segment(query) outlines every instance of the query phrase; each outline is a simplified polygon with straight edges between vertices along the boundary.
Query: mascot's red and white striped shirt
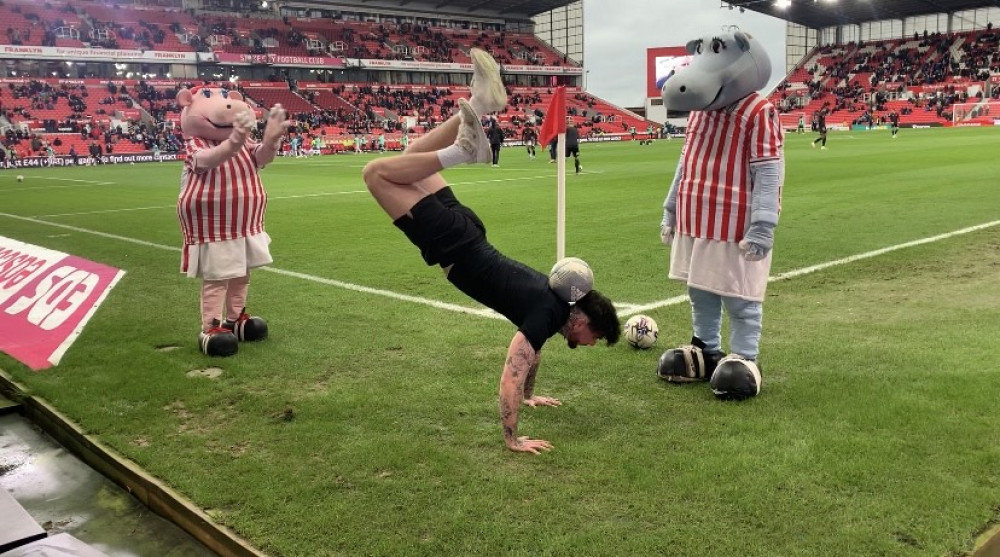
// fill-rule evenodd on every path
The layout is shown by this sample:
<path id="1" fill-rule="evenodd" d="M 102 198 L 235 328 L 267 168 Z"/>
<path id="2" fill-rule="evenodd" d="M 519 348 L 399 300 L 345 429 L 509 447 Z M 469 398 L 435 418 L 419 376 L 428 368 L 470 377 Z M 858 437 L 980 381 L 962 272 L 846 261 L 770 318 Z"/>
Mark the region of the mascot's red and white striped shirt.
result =
<path id="1" fill-rule="evenodd" d="M 774 107 L 766 98 L 754 93 L 723 109 L 703 112 L 692 112 L 689 119 L 683 156 L 684 171 L 678 186 L 677 201 L 677 232 L 682 235 L 698 238 L 728 242 L 739 242 L 748 228 L 750 216 L 750 164 L 780 160 L 783 136 L 777 112 Z"/>
<path id="2" fill-rule="evenodd" d="M 236 239 L 261 233 L 264 228 L 264 219 L 267 197 L 259 176 L 253 153 L 256 144 L 248 142 L 231 158 L 216 168 L 200 173 L 194 171 L 193 155 L 199 151 L 217 146 L 220 142 L 196 137 L 186 139 L 187 154 L 177 209 L 185 244 L 192 245 Z"/>

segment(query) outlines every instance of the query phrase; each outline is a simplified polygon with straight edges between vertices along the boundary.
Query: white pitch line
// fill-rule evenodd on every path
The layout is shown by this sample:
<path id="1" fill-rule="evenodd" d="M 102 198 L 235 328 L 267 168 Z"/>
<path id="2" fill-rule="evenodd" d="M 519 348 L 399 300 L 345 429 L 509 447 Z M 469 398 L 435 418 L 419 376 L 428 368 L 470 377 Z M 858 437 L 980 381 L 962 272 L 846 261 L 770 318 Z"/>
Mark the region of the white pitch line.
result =
<path id="1" fill-rule="evenodd" d="M 895 251 L 943 240 L 1000 225 L 1000 220 L 997 220 L 937 235 L 866 252 L 827 262 L 779 274 L 769 278 L 769 283 L 790 279 L 817 272 L 829 268 L 879 256 Z M 687 302 L 689 296 L 681 295 L 644 305 L 633 307 L 622 314 L 626 316 L 676 304 Z"/>
<path id="2" fill-rule="evenodd" d="M 432 307 L 494 319 L 505 319 L 501 315 L 489 309 L 473 308 L 399 293 L 272 267 L 262 267 L 260 270 L 345 289 L 425 305 Z M 891 252 L 943 240 L 1000 225 L 1000 220 L 997 220 L 929 237 L 895 245 L 791 271 L 770 277 L 769 282 L 775 282 L 794 278 L 829 268 L 879 256 Z M 0 212 L 0 216 L 54 227 L 169 251 L 179 252 L 180 248 L 83 228 Z M 617 304 L 623 317 L 689 301 L 686 294 L 643 305 L 623 303 Z"/>
<path id="3" fill-rule="evenodd" d="M 145 210 L 176 209 L 176 205 L 168 206 L 156 206 L 133 208 L 112 209 L 82 212 L 56 214 L 38 215 L 33 218 L 45 218 L 62 217 L 79 216 L 96 214 L 119 213 Z M 351 191 L 328 192 L 312 194 L 306 194 L 287 196 L 269 196 L 267 201 L 320 197 L 351 194 L 369 193 L 365 190 L 355 190 Z"/>
<path id="4" fill-rule="evenodd" d="M 10 192 L 31 191 L 42 190 L 59 189 L 80 188 L 113 185 L 117 182 L 104 182 L 81 180 L 73 180 L 79 182 L 85 182 L 87 183 L 72 185 L 56 185 L 18 188 L 4 189 L 0 189 L 0 192 Z M 58 178 L 46 178 L 45 179 L 55 180 Z M 67 179 L 57 179 L 60 180 L 69 180 Z"/>
<path id="5" fill-rule="evenodd" d="M 432 307 L 494 319 L 505 319 L 503 316 L 489 309 L 481 308 L 473 308 L 421 297 L 408 295 L 386 290 L 378 289 L 326 278 L 273 267 L 262 267 L 257 270 L 298 278 L 309 281 L 364 293 L 377 295 L 393 299 L 426 305 Z M 0 216 L 59 228 L 140 245 L 168 251 L 181 252 L 180 248 L 145 241 L 119 235 L 96 231 L 83 228 L 0 212 Z"/>
<path id="6" fill-rule="evenodd" d="M 168 206 L 155 206 L 132 208 L 111 209 L 69 213 L 36 215 L 35 218 L 48 218 L 82 216 L 86 215 L 120 213 L 137 211 L 150 210 L 175 209 L 176 205 Z M 351 190 L 347 191 L 327 192 L 320 193 L 283 196 L 268 196 L 268 201 L 311 198 L 352 194 L 367 194 L 369 190 Z M 552 178 L 552 176 L 541 176 L 519 177 L 463 182 L 456 182 L 449 184 L 454 186 L 477 185 L 515 181 L 523 181 L 547 178 Z M 94 184 L 99 185 L 112 184 L 112 182 Z M 47 186 L 33 189 L 49 189 Z M 56 187 L 74 187 L 72 186 L 52 186 Z M 9 191 L 24 191 L 22 190 L 5 190 Z"/>

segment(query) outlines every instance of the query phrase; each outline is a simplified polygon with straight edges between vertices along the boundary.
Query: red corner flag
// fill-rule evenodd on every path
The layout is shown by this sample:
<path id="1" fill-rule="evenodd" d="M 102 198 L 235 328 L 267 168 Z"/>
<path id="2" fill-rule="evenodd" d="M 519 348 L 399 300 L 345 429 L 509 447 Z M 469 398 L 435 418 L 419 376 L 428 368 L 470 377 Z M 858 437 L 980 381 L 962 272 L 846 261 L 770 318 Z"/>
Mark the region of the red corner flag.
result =
<path id="1" fill-rule="evenodd" d="M 560 86 L 556 88 L 544 117 L 543 123 L 539 133 L 539 143 L 543 146 L 548 145 L 549 142 L 559 134 L 566 132 L 566 113 L 565 90 L 565 86 Z"/>

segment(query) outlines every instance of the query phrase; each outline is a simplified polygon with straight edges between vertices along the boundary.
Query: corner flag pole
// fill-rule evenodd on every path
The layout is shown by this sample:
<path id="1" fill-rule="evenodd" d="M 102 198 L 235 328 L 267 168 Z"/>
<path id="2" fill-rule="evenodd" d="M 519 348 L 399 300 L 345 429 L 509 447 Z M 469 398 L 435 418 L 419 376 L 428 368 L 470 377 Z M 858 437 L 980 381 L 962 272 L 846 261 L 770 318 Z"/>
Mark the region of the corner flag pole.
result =
<path id="1" fill-rule="evenodd" d="M 556 261 L 562 260 L 565 256 L 565 228 L 566 194 L 565 190 L 566 182 L 566 157 L 564 156 L 566 145 L 566 132 L 558 133 L 557 147 L 557 245 L 557 254 Z"/>
<path id="2" fill-rule="evenodd" d="M 557 163 L 557 261 L 565 257 L 565 175 L 566 115 L 565 86 L 560 86 L 555 89 L 544 117 L 539 134 L 540 144 L 548 146 L 552 140 L 556 140 L 554 155 Z"/>

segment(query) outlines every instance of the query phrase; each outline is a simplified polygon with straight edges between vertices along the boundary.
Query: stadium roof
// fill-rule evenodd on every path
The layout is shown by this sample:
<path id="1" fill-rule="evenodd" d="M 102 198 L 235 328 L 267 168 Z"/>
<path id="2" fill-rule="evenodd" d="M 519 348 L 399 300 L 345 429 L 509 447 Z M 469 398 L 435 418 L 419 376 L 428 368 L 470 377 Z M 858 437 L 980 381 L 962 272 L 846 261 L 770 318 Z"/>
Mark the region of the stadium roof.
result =
<path id="1" fill-rule="evenodd" d="M 839 0 L 835 1 L 791 0 L 789 6 L 784 8 L 776 6 L 775 0 L 724 0 L 722 4 L 757 12 L 802 25 L 809 28 L 818 29 L 839 25 L 860 23 L 880 20 L 901 19 L 914 16 L 961 11 L 979 8 L 1000 6 L 1000 0 Z"/>
<path id="2" fill-rule="evenodd" d="M 470 17 L 477 17 L 511 19 L 528 19 L 538 14 L 571 4 L 575 0 L 288 0 L 281 3 L 285 5 L 306 6 L 334 9 L 361 10 L 372 9 L 405 12 L 441 13 L 454 16 L 459 15 Z"/>

